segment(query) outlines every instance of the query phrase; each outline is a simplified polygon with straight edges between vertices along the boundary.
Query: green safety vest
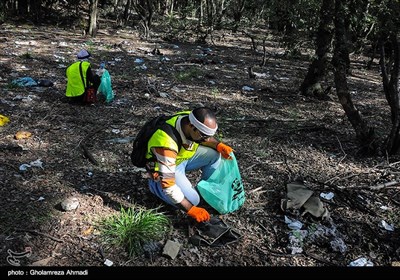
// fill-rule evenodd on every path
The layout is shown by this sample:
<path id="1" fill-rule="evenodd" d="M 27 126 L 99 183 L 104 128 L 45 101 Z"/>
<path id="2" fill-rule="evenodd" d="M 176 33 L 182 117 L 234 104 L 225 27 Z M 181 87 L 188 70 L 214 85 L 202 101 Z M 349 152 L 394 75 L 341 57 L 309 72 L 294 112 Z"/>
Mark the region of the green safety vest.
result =
<path id="1" fill-rule="evenodd" d="M 69 66 L 66 71 L 67 80 L 66 95 L 68 97 L 74 97 L 79 96 L 83 94 L 85 90 L 85 86 L 82 81 L 82 79 L 80 73 L 79 64 L 80 66 L 81 61 L 77 61 Z M 87 70 L 91 64 L 87 61 L 82 61 L 82 72 L 83 78 L 86 85 L 86 76 Z"/>
<path id="2" fill-rule="evenodd" d="M 171 149 L 171 150 L 178 151 L 178 145 L 167 133 L 160 129 L 158 129 L 152 136 L 148 142 L 147 153 L 146 158 L 152 158 L 151 148 L 160 147 Z M 193 143 L 193 149 L 189 150 L 185 149 L 183 145 L 182 146 L 177 154 L 176 165 L 179 165 L 180 163 L 193 157 L 199 145 L 198 143 Z M 178 118 L 183 115 L 189 115 L 190 111 L 183 111 L 176 114 L 165 122 L 169 124 L 176 128 L 176 122 Z M 158 164 L 156 163 L 155 170 L 158 170 Z"/>

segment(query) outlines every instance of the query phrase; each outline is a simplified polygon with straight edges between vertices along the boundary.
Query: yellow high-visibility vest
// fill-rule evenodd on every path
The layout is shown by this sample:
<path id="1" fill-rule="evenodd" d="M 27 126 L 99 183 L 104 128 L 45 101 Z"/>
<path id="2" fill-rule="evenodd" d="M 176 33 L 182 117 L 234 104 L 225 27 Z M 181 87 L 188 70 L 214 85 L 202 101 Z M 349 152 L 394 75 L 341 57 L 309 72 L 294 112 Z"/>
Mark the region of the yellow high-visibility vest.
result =
<path id="1" fill-rule="evenodd" d="M 79 96 L 83 94 L 85 90 L 87 69 L 89 68 L 90 64 L 88 61 L 82 61 L 82 71 L 83 78 L 85 82 L 85 85 L 83 84 L 80 72 L 79 66 L 81 62 L 81 61 L 77 61 L 69 66 L 66 71 L 67 81 L 66 92 L 66 96 L 69 97 L 74 97 Z"/>
<path id="2" fill-rule="evenodd" d="M 164 130 L 158 129 L 152 136 L 149 141 L 148 144 L 146 158 L 151 159 L 153 156 L 151 152 L 151 148 L 160 147 L 171 149 L 179 153 L 177 154 L 176 165 L 179 165 L 182 161 L 187 160 L 194 156 L 199 144 L 194 142 L 191 148 L 191 150 L 187 150 L 182 144 L 182 146 L 178 152 L 178 147 L 178 144 L 174 141 L 172 137 L 168 135 Z M 178 118 L 183 115 L 189 115 L 190 111 L 183 111 L 178 113 L 177 113 L 171 118 L 165 122 L 169 124 L 176 128 L 176 123 Z M 156 162 L 156 166 L 155 170 L 158 170 L 157 164 Z"/>

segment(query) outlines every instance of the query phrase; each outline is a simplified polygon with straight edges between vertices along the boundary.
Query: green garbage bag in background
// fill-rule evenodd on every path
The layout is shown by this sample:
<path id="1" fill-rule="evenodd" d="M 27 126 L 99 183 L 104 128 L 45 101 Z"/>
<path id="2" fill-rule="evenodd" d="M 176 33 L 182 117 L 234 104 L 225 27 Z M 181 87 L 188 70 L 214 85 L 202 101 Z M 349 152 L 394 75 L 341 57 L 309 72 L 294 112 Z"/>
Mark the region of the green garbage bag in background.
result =
<path id="1" fill-rule="evenodd" d="M 233 153 L 231 153 L 232 159 L 230 160 L 221 157 L 221 162 L 218 167 L 207 180 L 201 180 L 196 187 L 204 200 L 221 214 L 227 214 L 239 209 L 243 204 L 245 200 L 245 195 L 244 188 L 237 161 Z"/>
<path id="2" fill-rule="evenodd" d="M 98 89 L 98 92 L 102 94 L 104 97 L 107 103 L 111 102 L 114 98 L 114 93 L 112 89 L 111 78 L 110 74 L 109 74 L 108 70 L 104 69 L 104 71 L 101 77 L 101 81 L 100 85 Z"/>

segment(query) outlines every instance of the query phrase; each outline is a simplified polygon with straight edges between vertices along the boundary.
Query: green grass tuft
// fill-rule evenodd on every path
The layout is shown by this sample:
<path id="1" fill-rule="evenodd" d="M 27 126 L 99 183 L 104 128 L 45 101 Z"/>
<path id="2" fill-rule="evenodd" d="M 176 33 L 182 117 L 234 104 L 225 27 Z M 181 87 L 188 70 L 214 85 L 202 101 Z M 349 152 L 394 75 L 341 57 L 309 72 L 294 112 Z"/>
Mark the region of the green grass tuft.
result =
<path id="1" fill-rule="evenodd" d="M 121 208 L 119 215 L 114 215 L 106 218 L 100 221 L 98 226 L 102 239 L 105 244 L 112 246 L 116 245 L 124 248 L 128 253 L 130 257 L 136 256 L 143 252 L 143 245 L 150 242 L 161 240 L 169 230 L 171 224 L 169 218 L 162 213 L 158 213 L 156 209 L 147 210 L 139 207 L 134 206 L 127 209 Z"/>

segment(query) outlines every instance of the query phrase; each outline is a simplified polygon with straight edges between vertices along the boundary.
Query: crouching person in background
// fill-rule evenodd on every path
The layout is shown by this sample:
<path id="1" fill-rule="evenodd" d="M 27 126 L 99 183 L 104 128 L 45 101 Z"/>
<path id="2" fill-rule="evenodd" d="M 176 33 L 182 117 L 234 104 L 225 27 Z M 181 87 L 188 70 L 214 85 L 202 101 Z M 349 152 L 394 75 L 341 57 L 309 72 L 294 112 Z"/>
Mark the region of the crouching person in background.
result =
<path id="1" fill-rule="evenodd" d="M 66 92 L 66 96 L 70 102 L 84 104 L 88 104 L 96 102 L 97 98 L 97 91 L 100 85 L 101 80 L 100 76 L 99 76 L 92 71 L 91 63 L 88 61 L 91 55 L 88 51 L 83 49 L 77 53 L 77 61 L 73 63 L 67 68 L 66 73 L 67 81 Z"/>

